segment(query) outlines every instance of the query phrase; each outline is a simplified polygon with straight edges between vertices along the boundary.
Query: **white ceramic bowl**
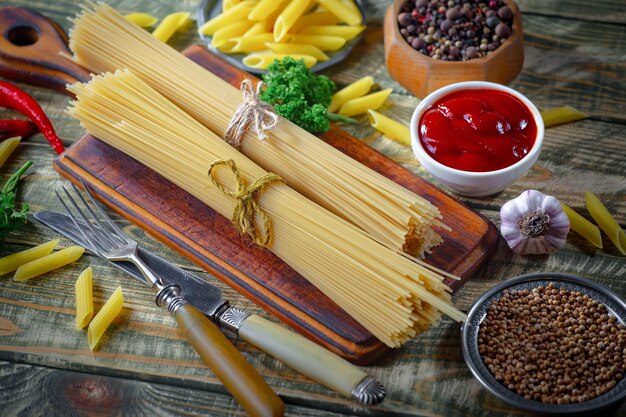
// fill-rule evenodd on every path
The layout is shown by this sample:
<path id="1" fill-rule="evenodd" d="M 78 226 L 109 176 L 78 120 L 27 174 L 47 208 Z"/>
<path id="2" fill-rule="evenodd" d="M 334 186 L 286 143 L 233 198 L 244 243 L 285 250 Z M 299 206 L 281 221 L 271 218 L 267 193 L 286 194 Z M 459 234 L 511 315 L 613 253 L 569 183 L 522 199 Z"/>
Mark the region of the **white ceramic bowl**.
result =
<path id="1" fill-rule="evenodd" d="M 538 109 L 531 101 L 517 91 L 499 84 L 479 81 L 471 81 L 452 84 L 434 91 L 422 100 L 414 112 L 410 123 L 411 143 L 415 156 L 420 163 L 433 177 L 459 194 L 472 197 L 483 197 L 495 194 L 503 190 L 528 171 L 536 161 L 541 151 L 544 135 L 544 124 Z M 513 165 L 495 171 L 479 172 L 464 171 L 446 166 L 432 158 L 425 150 L 419 138 L 418 127 L 422 114 L 432 107 L 434 103 L 444 96 L 460 90 L 470 90 L 472 89 L 488 89 L 501 91 L 509 94 L 519 99 L 530 111 L 534 118 L 537 128 L 537 135 L 534 144 L 526 156 Z"/>

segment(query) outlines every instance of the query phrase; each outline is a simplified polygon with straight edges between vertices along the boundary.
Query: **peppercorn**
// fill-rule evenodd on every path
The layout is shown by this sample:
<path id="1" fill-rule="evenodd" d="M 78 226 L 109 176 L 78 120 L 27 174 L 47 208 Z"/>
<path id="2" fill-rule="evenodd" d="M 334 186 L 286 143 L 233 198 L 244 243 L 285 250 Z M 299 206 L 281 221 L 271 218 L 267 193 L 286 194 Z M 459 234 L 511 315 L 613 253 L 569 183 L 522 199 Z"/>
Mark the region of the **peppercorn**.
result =
<path id="1" fill-rule="evenodd" d="M 511 28 L 507 25 L 503 23 L 500 23 L 496 26 L 495 31 L 496 35 L 500 38 L 504 37 L 505 38 L 509 36 L 511 32 Z"/>
<path id="2" fill-rule="evenodd" d="M 551 404 L 567 404 L 587 401 L 603 394 L 615 387 L 624 376 L 626 365 L 626 328 L 609 313 L 605 306 L 578 291 L 571 291 L 552 282 L 545 286 L 521 290 L 503 291 L 499 299 L 491 303 L 479 330 L 478 347 L 484 363 L 497 380 L 502 382 L 510 390 L 525 398 Z"/>

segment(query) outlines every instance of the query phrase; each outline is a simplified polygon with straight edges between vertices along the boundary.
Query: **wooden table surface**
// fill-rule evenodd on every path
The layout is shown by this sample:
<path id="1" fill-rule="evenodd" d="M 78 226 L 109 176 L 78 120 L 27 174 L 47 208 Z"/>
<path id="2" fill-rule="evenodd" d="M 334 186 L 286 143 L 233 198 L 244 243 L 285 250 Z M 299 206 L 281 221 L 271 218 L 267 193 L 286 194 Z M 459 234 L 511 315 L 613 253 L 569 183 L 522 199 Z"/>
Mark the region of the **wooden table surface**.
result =
<path id="1" fill-rule="evenodd" d="M 0 414 L 5 416 L 136 415 L 197 415 L 230 416 L 245 414 L 179 333 L 171 317 L 153 304 L 153 291 L 93 256 L 83 256 L 77 263 L 27 282 L 13 282 L 11 275 L 0 277 Z M 529 97 L 540 108 L 569 105 L 590 114 L 587 120 L 546 130 L 543 152 L 532 170 L 502 193 L 491 198 L 461 199 L 498 225 L 500 205 L 527 189 L 536 189 L 554 196 L 584 214 L 584 190 L 594 190 L 623 227 L 626 222 L 626 14 L 623 0 L 592 2 L 580 0 L 519 0 L 525 28 L 525 62 L 522 74 L 510 85 Z M 459 325 L 447 319 L 366 369 L 385 385 L 389 393 L 383 405 L 366 409 L 311 381 L 238 339 L 233 342 L 287 404 L 286 416 L 390 415 L 413 416 L 508 416 L 525 414 L 493 397 L 472 377 L 461 356 Z M 514 256 L 502 241 L 494 257 L 453 298 L 457 306 L 465 311 L 482 292 L 515 275 L 541 271 L 564 272 L 587 276 L 626 297 L 626 261 L 606 237 L 604 250 L 596 250 L 573 232 L 565 248 L 552 256 Z M 367 0 L 368 28 L 361 43 L 346 61 L 325 72 L 341 86 L 370 74 L 382 88 L 393 87 L 393 94 L 383 112 L 407 123 L 418 100 L 388 76 L 383 59 L 382 18 L 389 1 Z M 74 279 L 87 265 L 94 268 L 94 295 L 97 310 L 121 282 L 125 290 L 125 308 L 97 352 L 89 351 L 86 333 L 74 330 Z M 40 134 L 22 143 L 0 171 L 0 182 L 30 158 L 35 164 L 23 181 L 18 199 L 29 203 L 32 210 L 61 210 L 52 190 L 62 181 L 52 167 L 53 153 Z M 118 218 L 127 231 L 147 248 L 222 288 L 233 304 L 263 315 L 259 308 L 137 228 Z M 78 123 L 62 112 L 70 99 L 62 94 L 20 84 L 40 102 L 67 146 L 83 133 Z M 432 180 L 414 159 L 410 148 L 390 141 L 371 129 L 364 118 L 349 131 L 364 142 L 420 175 Z M 0 257 L 58 237 L 45 227 L 31 223 L 10 234 L 0 245 Z M 116 0 L 110 2 L 121 10 L 149 12 L 161 17 L 173 11 L 194 10 L 196 1 L 150 0 Z M 67 19 L 79 10 L 74 0 L 32 1 L 4 0 L 1 5 L 26 5 L 56 20 L 67 30 L 70 25 Z M 180 50 L 196 41 L 192 28 L 170 41 Z M 0 119 L 11 118 L 18 114 L 1 108 Z M 614 415 L 626 415 L 626 405 L 621 406 Z"/>

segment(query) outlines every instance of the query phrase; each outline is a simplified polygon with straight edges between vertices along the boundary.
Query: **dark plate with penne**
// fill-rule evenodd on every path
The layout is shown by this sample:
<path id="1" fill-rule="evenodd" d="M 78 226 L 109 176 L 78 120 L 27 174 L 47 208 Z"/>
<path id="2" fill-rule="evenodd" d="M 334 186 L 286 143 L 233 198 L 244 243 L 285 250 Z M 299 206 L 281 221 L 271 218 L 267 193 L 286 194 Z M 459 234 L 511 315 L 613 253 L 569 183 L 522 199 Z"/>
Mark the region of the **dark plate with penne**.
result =
<path id="1" fill-rule="evenodd" d="M 210 50 L 235 66 L 251 73 L 262 74 L 275 59 L 280 59 L 287 55 L 303 60 L 313 73 L 327 68 L 345 59 L 362 37 L 366 19 L 364 8 L 361 0 L 321 0 L 312 4 L 309 0 L 296 0 L 288 2 L 272 0 L 261 0 L 257 2 L 228 0 L 222 2 L 217 0 L 202 0 L 197 10 L 198 34 Z"/>

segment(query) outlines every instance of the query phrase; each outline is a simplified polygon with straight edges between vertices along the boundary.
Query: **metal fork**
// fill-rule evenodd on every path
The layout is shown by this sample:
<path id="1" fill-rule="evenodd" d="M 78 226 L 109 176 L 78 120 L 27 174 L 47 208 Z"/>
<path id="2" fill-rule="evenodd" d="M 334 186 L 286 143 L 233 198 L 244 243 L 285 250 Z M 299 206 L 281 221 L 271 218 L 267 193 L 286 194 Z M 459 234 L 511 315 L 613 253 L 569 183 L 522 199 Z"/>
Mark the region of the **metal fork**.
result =
<path id="1" fill-rule="evenodd" d="M 165 286 L 161 278 L 155 274 L 151 270 L 137 254 L 138 243 L 124 233 L 104 212 L 85 184 L 80 181 L 96 211 L 93 210 L 73 183 L 71 185 L 72 193 L 65 187 L 59 187 L 64 195 L 60 194 L 59 189 L 55 190 L 57 196 L 75 225 L 85 239 L 97 253 L 96 254 L 111 261 L 127 261 L 132 263 L 137 267 L 148 283 L 155 286 L 161 292 Z M 83 222 L 77 222 L 77 214 Z M 70 208 L 74 208 L 75 214 Z M 77 198 L 72 197 L 73 193 Z M 89 233 L 85 230 L 86 226 Z"/>
<path id="2" fill-rule="evenodd" d="M 126 235 L 104 212 L 94 198 L 88 187 L 81 181 L 82 186 L 95 209 L 94 211 L 73 183 L 70 188 L 61 186 L 55 192 L 75 226 L 99 256 L 112 261 L 129 261 L 136 265 L 143 275 L 149 285 L 154 286 L 159 290 L 156 297 L 157 306 L 165 307 L 170 311 L 189 342 L 230 392 L 241 404 L 251 416 L 265 417 L 282 415 L 284 408 L 282 401 L 272 390 L 258 373 L 232 344 L 208 318 L 185 300 L 181 293 L 181 289 L 176 285 L 166 285 L 137 255 L 137 242 Z"/>

